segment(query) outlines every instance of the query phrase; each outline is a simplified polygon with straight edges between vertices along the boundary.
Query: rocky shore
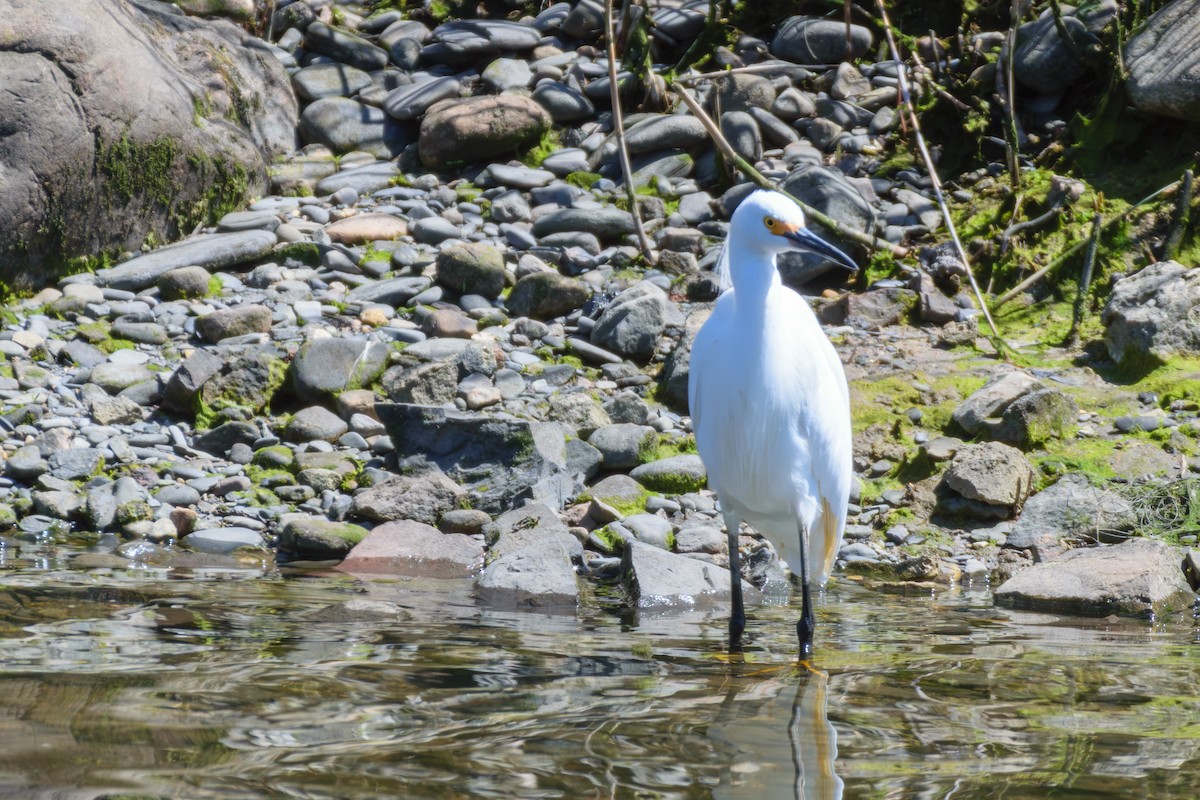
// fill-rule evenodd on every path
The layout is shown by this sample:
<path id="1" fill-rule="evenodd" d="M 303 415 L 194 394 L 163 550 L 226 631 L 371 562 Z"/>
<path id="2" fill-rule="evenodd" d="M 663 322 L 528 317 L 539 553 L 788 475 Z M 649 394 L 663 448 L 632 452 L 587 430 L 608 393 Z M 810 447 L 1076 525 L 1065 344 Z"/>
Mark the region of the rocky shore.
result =
<path id="1" fill-rule="evenodd" d="M 733 207 L 755 186 L 722 160 L 700 121 L 674 105 L 625 117 L 639 215 L 652 247 L 641 251 L 616 152 L 600 2 L 554 3 L 533 17 L 457 20 L 307 0 L 278 4 L 253 48 L 288 80 L 265 81 L 264 105 L 296 109 L 297 147 L 274 161 L 260 197 L 165 246 L 150 247 L 9 304 L 0 336 L 0 427 L 4 428 L 0 552 L 10 564 L 63 544 L 75 570 L 330 567 L 360 573 L 472 579 L 480 603 L 562 612 L 597 601 L 646 608 L 710 607 L 727 597 L 725 538 L 689 429 L 686 400 L 688 347 L 718 292 L 713 272 Z M 994 583 L 997 601 L 1088 613 L 1154 614 L 1190 608 L 1195 596 L 1194 545 L 1200 372 L 1192 369 L 1200 342 L 1189 311 L 1200 299 L 1191 264 L 1137 263 L 1136 247 L 1081 346 L 1047 346 L 1036 293 L 1027 294 L 999 352 L 946 240 L 943 218 L 921 164 L 882 169 L 909 136 L 900 124 L 898 71 L 913 65 L 861 59 L 880 45 L 870 27 L 795 16 L 767 36 L 738 39 L 728 76 L 682 73 L 742 158 L 841 225 L 912 252 L 885 267 L 858 242 L 834 239 L 865 265 L 858 283 L 805 254 L 781 265 L 787 282 L 810 296 L 844 360 L 854 396 L 856 491 L 835 575 L 891 590 L 922 591 L 959 582 Z M 660 53 L 678 52 L 705 30 L 707 4 L 661 4 L 652 14 Z M 749 529 L 742 534 L 744 577 L 767 598 L 787 592 L 787 573 Z M 1004 168 L 996 162 L 959 177 L 951 188 L 961 208 L 989 195 Z M 1059 34 L 1039 19 L 1017 69 L 1044 76 Z M 1107 28 L 1117 3 L 1067 18 L 1090 36 Z M 978 33 L 968 48 L 985 56 L 1002 46 L 997 34 Z M 203 9 L 247 21 L 254 12 L 232 1 Z M 622 70 L 624 98 L 638 106 L 641 83 Z M 1134 380 L 1111 378 L 1134 363 L 1149 364 Z M 144 12 L 159 20 L 179 12 L 151 3 Z M 1153 77 L 1137 70 L 1140 92 Z"/>

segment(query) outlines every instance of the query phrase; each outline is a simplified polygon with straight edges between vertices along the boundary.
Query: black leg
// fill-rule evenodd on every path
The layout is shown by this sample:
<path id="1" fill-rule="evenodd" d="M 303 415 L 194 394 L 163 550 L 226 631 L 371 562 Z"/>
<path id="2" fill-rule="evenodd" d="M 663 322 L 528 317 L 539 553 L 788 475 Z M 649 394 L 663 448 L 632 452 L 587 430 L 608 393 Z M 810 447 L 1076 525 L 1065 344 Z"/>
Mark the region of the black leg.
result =
<path id="1" fill-rule="evenodd" d="M 741 584 L 739 543 L 739 521 L 734 515 L 723 515 L 727 531 L 728 543 L 730 576 L 731 584 L 730 588 L 732 609 L 729 624 L 729 651 L 734 652 L 741 652 L 741 637 L 745 627 L 745 616 Z"/>
<path id="2" fill-rule="evenodd" d="M 797 624 L 801 661 L 808 661 L 812 658 L 815 624 L 815 617 L 809 585 L 809 573 L 807 559 L 807 550 L 808 540 L 807 533 L 802 526 L 799 532 L 800 536 L 800 560 L 802 587 L 802 610 L 801 617 Z"/>

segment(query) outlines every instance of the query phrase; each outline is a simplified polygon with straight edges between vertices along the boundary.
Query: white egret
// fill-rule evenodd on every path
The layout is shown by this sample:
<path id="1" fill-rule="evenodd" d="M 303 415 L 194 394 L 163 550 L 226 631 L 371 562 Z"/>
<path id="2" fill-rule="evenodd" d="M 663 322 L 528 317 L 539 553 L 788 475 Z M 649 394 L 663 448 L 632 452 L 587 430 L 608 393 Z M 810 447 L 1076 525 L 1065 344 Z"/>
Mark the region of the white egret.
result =
<path id="1" fill-rule="evenodd" d="M 780 557 L 799 567 L 802 584 L 802 614 L 797 626 L 802 659 L 811 656 L 815 618 L 809 587 L 826 583 L 842 538 L 852 477 L 852 448 L 848 389 L 841 361 L 805 299 L 782 283 L 775 263 L 778 254 L 800 246 L 822 254 L 854 270 L 851 258 L 809 231 L 800 206 L 778 192 L 756 190 L 734 212 L 722 260 L 733 286 L 720 297 L 694 342 L 690 360 L 689 403 L 698 451 L 707 469 L 709 487 L 716 491 L 728 537 L 733 607 L 729 626 L 731 648 L 738 649 L 745 622 L 738 551 L 738 523 L 745 520 L 770 542 Z"/>

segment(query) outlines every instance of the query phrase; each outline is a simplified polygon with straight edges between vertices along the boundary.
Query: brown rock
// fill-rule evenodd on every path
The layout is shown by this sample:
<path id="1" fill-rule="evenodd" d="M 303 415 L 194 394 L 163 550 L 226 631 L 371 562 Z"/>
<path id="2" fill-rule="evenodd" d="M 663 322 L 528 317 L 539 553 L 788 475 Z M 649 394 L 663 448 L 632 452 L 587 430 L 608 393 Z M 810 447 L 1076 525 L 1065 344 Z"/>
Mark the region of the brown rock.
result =
<path id="1" fill-rule="evenodd" d="M 537 140 L 551 126 L 551 119 L 547 111 L 532 98 L 512 95 L 497 95 L 442 101 L 431 107 L 422 120 L 418 145 L 421 161 L 428 167 L 437 169 L 454 163 L 476 161 L 504 154 Z"/>
<path id="2" fill-rule="evenodd" d="M 330 224 L 324 229 L 331 241 L 346 244 L 360 244 L 364 242 L 394 240 L 409 233 L 405 221 L 393 215 L 382 213 L 357 214 Z"/>
<path id="3" fill-rule="evenodd" d="M 429 525 L 411 520 L 403 520 L 384 524 L 374 529 L 352 549 L 337 569 L 352 573 L 383 573 L 421 577 L 445 578 L 468 577 L 481 566 L 483 551 L 482 546 L 473 538 L 465 534 L 443 533 Z"/>

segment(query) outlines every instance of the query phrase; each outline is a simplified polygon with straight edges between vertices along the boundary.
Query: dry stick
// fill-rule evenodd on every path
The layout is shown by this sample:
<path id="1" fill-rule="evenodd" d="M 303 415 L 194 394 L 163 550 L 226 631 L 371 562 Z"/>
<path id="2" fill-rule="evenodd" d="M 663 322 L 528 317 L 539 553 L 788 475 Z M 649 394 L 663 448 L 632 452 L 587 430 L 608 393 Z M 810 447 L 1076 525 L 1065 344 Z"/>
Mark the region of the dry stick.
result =
<path id="1" fill-rule="evenodd" d="M 996 340 L 1003 348 L 1004 342 L 992 318 L 985 300 L 972 271 L 968 257 L 960 240 L 949 210 L 938 174 L 928 150 L 912 100 L 907 78 L 905 65 L 901 59 L 892 32 L 892 27 L 882 0 L 875 0 L 884 24 L 884 30 L 892 57 L 897 66 L 897 74 L 904 108 L 909 114 L 914 137 L 930 178 L 944 220 L 960 260 L 964 266 L 971 286 L 984 316 Z"/>
<path id="2" fill-rule="evenodd" d="M 1071 257 L 1087 244 L 1088 240 L 1084 239 L 1077 242 L 1045 266 L 996 299 L 995 304 L 997 308 L 1008 302 L 1036 283 Z M 1102 223 L 1102 230 L 1106 230 L 1114 224 L 1124 219 L 1141 207 L 1152 201 L 1160 196 L 1170 194 L 1179 186 L 1180 181 L 1176 181 L 1157 190 L 1113 218 Z"/>
<path id="3" fill-rule="evenodd" d="M 643 256 L 650 262 L 652 255 L 652 249 L 641 220 L 628 151 L 626 146 L 616 67 L 616 51 L 613 18 L 613 0 L 606 0 L 606 30 L 608 69 L 610 84 L 610 100 L 612 108 L 615 134 L 617 139 L 618 153 L 636 233 Z"/>
<path id="4" fill-rule="evenodd" d="M 1067 338 L 1068 343 L 1072 346 L 1079 345 L 1079 331 L 1086 311 L 1087 299 L 1091 281 L 1102 227 L 1102 214 L 1097 210 L 1093 215 L 1083 270 L 1080 281 L 1079 292 L 1074 303 L 1072 325 Z"/>
<path id="5" fill-rule="evenodd" d="M 821 64 L 809 64 L 779 63 L 771 63 L 757 64 L 698 74 L 676 77 L 675 82 L 688 85 L 738 74 L 770 73 L 789 70 L 804 69 L 833 69 L 837 65 Z"/>
<path id="6" fill-rule="evenodd" d="M 1189 221 L 1194 175 L 1193 170 L 1189 169 L 1184 172 L 1181 191 L 1176 206 L 1176 211 L 1174 220 L 1165 239 L 1162 250 L 1162 260 L 1172 260 L 1176 254 Z"/>
<path id="7" fill-rule="evenodd" d="M 1017 128 L 1017 114 L 1015 106 L 1015 64 L 1016 32 L 1020 17 L 1020 0 L 1012 0 L 1010 10 L 1010 26 L 1006 35 L 1006 57 L 1003 71 L 997 71 L 997 76 L 1004 80 L 1004 101 L 1006 116 L 1005 126 L 1006 158 L 1012 187 L 1014 191 L 1020 191 L 1019 152 L 1019 136 Z"/>
<path id="8" fill-rule="evenodd" d="M 737 154 L 711 118 L 683 86 L 675 85 L 675 89 L 694 116 L 700 121 L 726 160 L 741 170 L 759 186 L 784 194 L 797 203 L 808 217 L 842 237 L 863 245 L 872 250 L 884 250 L 898 258 L 908 255 L 908 249 L 891 243 L 868 234 L 845 226 L 790 194 L 781 190 L 743 158 Z"/>

